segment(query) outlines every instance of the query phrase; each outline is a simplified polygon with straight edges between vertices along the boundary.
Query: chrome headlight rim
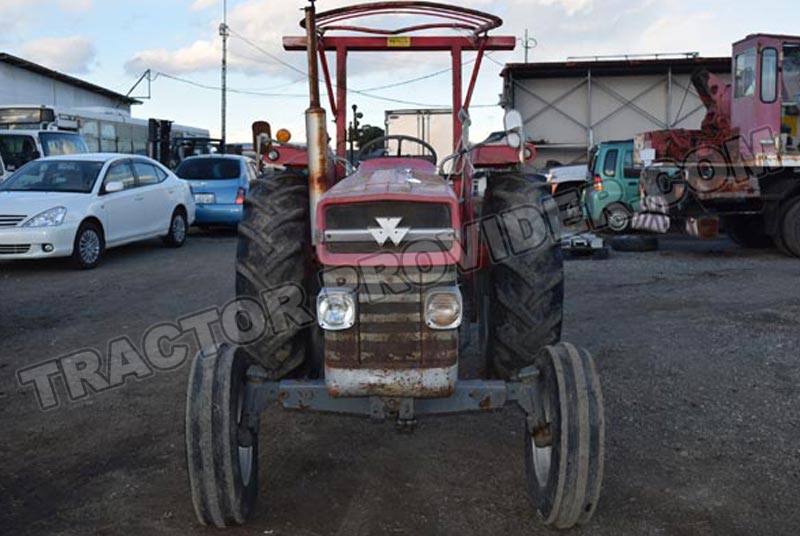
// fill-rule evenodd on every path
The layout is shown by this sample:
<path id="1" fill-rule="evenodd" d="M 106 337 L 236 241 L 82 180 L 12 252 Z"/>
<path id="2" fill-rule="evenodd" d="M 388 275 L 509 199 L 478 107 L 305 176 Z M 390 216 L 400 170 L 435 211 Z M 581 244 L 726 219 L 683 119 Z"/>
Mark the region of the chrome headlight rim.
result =
<path id="1" fill-rule="evenodd" d="M 437 287 L 429 290 L 425 293 L 423 301 L 423 312 L 425 324 L 429 329 L 441 331 L 457 329 L 461 326 L 463 319 L 463 297 L 458 287 Z M 444 325 L 438 324 L 432 320 L 429 314 L 430 307 L 435 297 L 443 295 L 452 298 L 457 308 L 457 318 L 451 323 Z"/>
<path id="2" fill-rule="evenodd" d="M 350 329 L 356 324 L 358 302 L 356 293 L 352 290 L 347 288 L 329 287 L 321 289 L 317 297 L 317 324 L 323 329 L 327 331 L 342 331 Z M 337 324 L 331 323 L 326 320 L 327 313 L 327 309 L 334 300 L 340 300 L 340 303 L 346 304 L 346 311 L 344 315 L 344 321 Z"/>

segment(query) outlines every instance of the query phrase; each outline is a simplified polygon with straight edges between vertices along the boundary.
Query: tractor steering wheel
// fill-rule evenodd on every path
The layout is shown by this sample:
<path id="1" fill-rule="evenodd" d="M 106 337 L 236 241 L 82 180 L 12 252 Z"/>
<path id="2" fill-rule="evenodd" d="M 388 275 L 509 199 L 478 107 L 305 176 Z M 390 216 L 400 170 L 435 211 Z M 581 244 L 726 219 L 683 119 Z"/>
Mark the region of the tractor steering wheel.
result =
<path id="1" fill-rule="evenodd" d="M 402 152 L 402 145 L 404 141 L 416 143 L 428 151 L 430 155 L 405 155 L 410 158 L 421 158 L 429 161 L 435 165 L 438 160 L 437 154 L 433 146 L 421 139 L 412 136 L 404 135 L 388 135 L 375 138 L 360 148 L 358 155 L 358 160 L 363 161 L 375 158 L 386 157 L 393 157 L 386 154 L 381 155 L 369 156 L 370 152 L 374 151 L 375 147 L 379 145 L 385 146 L 385 142 L 393 140 L 397 140 L 397 151 L 395 157 L 403 157 Z"/>

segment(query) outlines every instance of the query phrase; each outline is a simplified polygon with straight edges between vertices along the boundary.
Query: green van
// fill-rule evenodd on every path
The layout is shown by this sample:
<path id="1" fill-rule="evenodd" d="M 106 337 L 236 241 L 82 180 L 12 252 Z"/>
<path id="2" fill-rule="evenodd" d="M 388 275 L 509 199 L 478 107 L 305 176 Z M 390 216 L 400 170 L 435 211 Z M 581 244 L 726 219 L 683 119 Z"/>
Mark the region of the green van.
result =
<path id="1" fill-rule="evenodd" d="M 630 230 L 632 215 L 640 207 L 639 184 L 642 169 L 633 165 L 633 140 L 602 142 L 591 149 L 587 177 L 587 185 L 582 196 L 587 218 L 595 229 L 600 230 L 606 229 L 614 233 L 624 233 Z"/>

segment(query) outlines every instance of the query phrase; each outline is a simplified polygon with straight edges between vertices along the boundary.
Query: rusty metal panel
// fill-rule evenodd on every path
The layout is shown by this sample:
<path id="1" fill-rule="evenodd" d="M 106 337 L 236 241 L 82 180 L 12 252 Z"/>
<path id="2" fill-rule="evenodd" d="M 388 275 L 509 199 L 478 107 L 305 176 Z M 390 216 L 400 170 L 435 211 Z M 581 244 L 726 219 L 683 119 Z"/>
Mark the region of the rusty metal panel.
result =
<path id="1" fill-rule="evenodd" d="M 326 377 L 330 376 L 332 392 L 339 396 L 362 394 L 411 393 L 415 396 L 441 396 L 452 388 L 451 383 L 457 375 L 458 349 L 458 330 L 434 330 L 427 327 L 424 321 L 423 302 L 426 292 L 435 287 L 456 286 L 456 273 L 454 267 L 448 267 L 441 271 L 424 271 L 406 266 L 387 274 L 351 269 L 337 269 L 324 274 L 322 285 L 353 288 L 358 296 L 357 322 L 352 329 L 341 331 L 325 331 Z"/>

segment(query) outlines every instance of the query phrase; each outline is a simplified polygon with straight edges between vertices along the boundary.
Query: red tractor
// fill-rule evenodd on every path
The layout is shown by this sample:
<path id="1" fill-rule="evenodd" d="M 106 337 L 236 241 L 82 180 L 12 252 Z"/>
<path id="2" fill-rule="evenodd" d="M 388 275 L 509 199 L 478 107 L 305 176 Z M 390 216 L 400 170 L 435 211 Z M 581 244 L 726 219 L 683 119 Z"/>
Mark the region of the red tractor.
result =
<path id="1" fill-rule="evenodd" d="M 513 403 L 524 411 L 526 478 L 533 503 L 547 524 L 564 529 L 588 521 L 596 508 L 603 474 L 605 426 L 600 380 L 589 352 L 560 341 L 564 287 L 558 211 L 546 184 L 522 169 L 536 157 L 532 145 L 525 143 L 521 116 L 509 111 L 504 130 L 473 146 L 468 143 L 469 105 L 482 59 L 486 51 L 514 49 L 515 37 L 487 35 L 503 21 L 480 11 L 427 2 L 380 2 L 316 13 L 313 4 L 306 8 L 305 36 L 284 38 L 285 49 L 308 51 L 310 106 L 306 113 L 307 147 L 291 145 L 284 130 L 273 140 L 267 123 L 254 124 L 255 143 L 264 160 L 281 168 L 256 184 L 245 201 L 236 262 L 237 301 L 222 312 L 221 325 L 233 343 L 205 349 L 194 359 L 188 386 L 186 417 L 187 463 L 195 512 L 200 523 L 222 527 L 244 523 L 252 510 L 258 490 L 259 413 L 275 402 L 288 409 L 368 416 L 376 420 L 393 419 L 402 430 L 410 430 L 418 416 L 494 410 Z M 385 136 L 362 147 L 356 169 L 346 166 L 346 59 L 349 51 L 448 51 L 452 59 L 455 152 L 437 166 L 438 156 L 425 141 L 405 136 Z M 336 155 L 329 152 L 325 110 L 319 105 L 319 61 L 337 128 Z M 364 18 L 413 17 L 414 24 L 394 30 L 365 26 Z M 465 99 L 461 82 L 462 52 L 477 52 Z M 337 59 L 335 87 L 325 59 L 325 51 L 334 51 Z M 468 379 L 459 374 L 459 362 L 477 373 Z M 430 36 L 437 28 L 453 35 Z"/>

